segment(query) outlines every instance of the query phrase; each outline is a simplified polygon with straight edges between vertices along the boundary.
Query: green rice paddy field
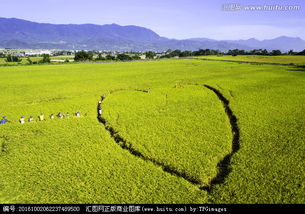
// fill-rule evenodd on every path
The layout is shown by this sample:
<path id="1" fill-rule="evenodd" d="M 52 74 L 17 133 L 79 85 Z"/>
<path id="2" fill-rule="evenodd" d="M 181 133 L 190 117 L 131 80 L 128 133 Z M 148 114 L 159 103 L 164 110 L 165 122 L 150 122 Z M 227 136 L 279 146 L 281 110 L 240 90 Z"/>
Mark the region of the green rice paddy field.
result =
<path id="1" fill-rule="evenodd" d="M 252 55 L 240 55 L 236 56 L 226 55 L 218 55 L 220 56 L 213 55 L 209 55 L 207 56 L 203 56 L 193 57 L 191 58 L 202 59 L 212 60 L 229 61 L 249 62 L 260 63 L 266 63 L 285 64 L 304 65 L 305 65 L 305 56 L 300 55 L 300 56 L 287 55 L 273 56 Z"/>
<path id="2" fill-rule="evenodd" d="M 0 116 L 6 116 L 11 122 L 0 126 L 0 203 L 217 203 L 305 203 L 305 69 L 288 66 L 242 64 L 231 62 L 209 61 L 191 59 L 175 60 L 88 64 L 73 64 L 0 67 Z M 49 120 L 48 115 L 69 112 L 70 118 Z M 34 116 L 35 122 L 21 124 L 17 123 L 21 116 Z M 97 119 L 98 102 L 103 94 L 107 94 L 101 105 L 104 114 Z M 47 120 L 39 122 L 37 117 L 43 112 Z M 76 111 L 81 111 L 81 118 L 73 116 Z M 150 87 L 150 93 L 145 92 Z M 176 84 L 182 87 L 175 88 Z"/>

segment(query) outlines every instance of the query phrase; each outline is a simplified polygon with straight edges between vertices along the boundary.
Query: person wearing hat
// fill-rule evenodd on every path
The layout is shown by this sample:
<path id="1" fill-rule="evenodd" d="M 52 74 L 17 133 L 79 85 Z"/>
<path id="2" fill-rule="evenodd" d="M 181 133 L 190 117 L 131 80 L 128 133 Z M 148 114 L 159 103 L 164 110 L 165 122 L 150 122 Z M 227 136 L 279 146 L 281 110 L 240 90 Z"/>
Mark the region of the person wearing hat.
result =
<path id="1" fill-rule="evenodd" d="M 28 122 L 33 122 L 34 120 L 33 116 L 30 116 L 29 120 L 28 118 Z"/>
<path id="2" fill-rule="evenodd" d="M 63 119 L 63 114 L 62 114 L 59 112 L 57 116 L 61 119 Z"/>
<path id="3" fill-rule="evenodd" d="M 103 111 L 101 106 L 98 111 L 99 116 L 101 116 Z"/>
<path id="4" fill-rule="evenodd" d="M 7 116 L 2 116 L 4 117 L 0 120 L 0 124 L 4 125 L 6 123 L 10 121 L 5 117 Z"/>
<path id="5" fill-rule="evenodd" d="M 25 119 L 23 115 L 19 120 L 20 124 L 24 124 L 25 123 Z"/>
<path id="6" fill-rule="evenodd" d="M 44 120 L 44 116 L 41 112 L 39 116 L 38 115 L 39 121 L 43 121 Z"/>

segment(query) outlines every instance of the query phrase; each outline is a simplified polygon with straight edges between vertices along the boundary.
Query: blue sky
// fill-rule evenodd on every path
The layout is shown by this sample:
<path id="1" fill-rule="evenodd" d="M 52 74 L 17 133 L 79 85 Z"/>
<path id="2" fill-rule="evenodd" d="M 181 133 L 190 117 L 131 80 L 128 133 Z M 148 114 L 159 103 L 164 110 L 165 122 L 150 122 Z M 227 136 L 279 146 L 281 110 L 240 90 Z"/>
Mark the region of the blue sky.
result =
<path id="1" fill-rule="evenodd" d="M 19 18 L 39 22 L 59 24 L 67 24 L 71 23 L 76 24 L 90 23 L 97 24 L 109 24 L 114 23 L 122 25 L 136 25 L 150 28 L 160 35 L 170 38 L 185 39 L 183 38 L 203 37 L 215 39 L 246 39 L 250 38 L 265 39 L 275 38 L 282 35 L 305 38 L 305 0 L 197 0 L 0 0 L 1 17 L 12 18 Z M 297 10 L 283 11 L 278 10 L 268 11 L 248 11 L 244 10 L 230 11 L 226 11 L 222 10 L 223 5 L 229 4 L 236 4 L 244 6 L 251 5 L 256 5 L 260 6 L 269 5 L 275 5 L 284 6 L 288 5 L 301 7 Z"/>

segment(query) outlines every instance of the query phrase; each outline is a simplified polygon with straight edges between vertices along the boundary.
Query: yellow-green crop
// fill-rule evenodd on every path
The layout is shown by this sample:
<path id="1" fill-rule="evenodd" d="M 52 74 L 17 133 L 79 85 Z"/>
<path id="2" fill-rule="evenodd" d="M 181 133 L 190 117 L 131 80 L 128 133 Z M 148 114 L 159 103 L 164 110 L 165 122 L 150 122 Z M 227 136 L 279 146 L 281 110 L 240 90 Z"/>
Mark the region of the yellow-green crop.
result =
<path id="1" fill-rule="evenodd" d="M 303 69 L 285 66 L 241 64 L 230 62 L 225 62 L 185 59 L 141 62 L 20 66 L 0 67 L 0 116 L 7 116 L 11 123 L 0 125 L 0 203 L 304 203 L 305 186 L 304 182 L 305 116 L 305 73 Z M 97 119 L 97 103 L 103 93 L 109 94 L 103 103 L 103 116 L 116 131 L 144 155 L 155 159 L 198 180 L 204 186 L 219 173 L 220 168 L 219 163 L 232 149 L 232 131 L 222 103 L 214 92 L 203 86 L 205 84 L 218 90 L 229 102 L 230 107 L 236 117 L 239 130 L 239 150 L 232 155 L 223 182 L 214 185 L 210 191 L 202 189 L 179 176 L 166 172 L 159 166 L 148 160 L 143 159 L 122 148 Z M 38 116 L 41 112 L 47 116 L 57 112 L 70 113 L 70 118 L 50 120 L 21 124 L 17 123 L 20 117 Z M 145 93 L 129 90 L 120 91 L 109 95 L 110 91 L 118 89 L 148 89 L 152 92 Z M 81 112 L 82 117 L 78 118 L 72 116 L 77 111 Z M 184 86 L 184 88 L 173 88 L 176 83 Z"/>

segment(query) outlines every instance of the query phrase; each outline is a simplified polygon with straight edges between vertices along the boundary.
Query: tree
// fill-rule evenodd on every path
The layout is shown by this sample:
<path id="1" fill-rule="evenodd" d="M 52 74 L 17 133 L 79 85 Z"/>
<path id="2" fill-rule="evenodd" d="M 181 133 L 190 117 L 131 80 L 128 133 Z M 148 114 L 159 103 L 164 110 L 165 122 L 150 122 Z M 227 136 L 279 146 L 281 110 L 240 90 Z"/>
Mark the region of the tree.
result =
<path id="1" fill-rule="evenodd" d="M 151 51 L 147 51 L 146 53 L 145 51 L 145 55 L 147 59 L 152 59 L 156 56 L 155 52 Z"/>
<path id="2" fill-rule="evenodd" d="M 199 51 L 194 51 L 193 54 L 195 56 L 199 56 L 204 55 L 204 50 L 202 49 L 197 50 Z"/>
<path id="3" fill-rule="evenodd" d="M 105 60 L 105 56 L 104 58 L 101 53 L 99 53 L 97 58 L 95 59 L 96 61 L 101 60 Z"/>
<path id="4" fill-rule="evenodd" d="M 240 55 L 244 55 L 247 53 L 243 50 L 235 49 L 234 50 L 230 50 L 229 49 L 228 54 L 234 56 Z"/>
<path id="5" fill-rule="evenodd" d="M 91 51 L 87 52 L 83 50 L 82 51 L 76 52 L 75 55 L 74 60 L 77 61 L 81 61 L 92 60 L 93 58 L 93 52 Z"/>
<path id="6" fill-rule="evenodd" d="M 282 54 L 280 50 L 272 50 L 272 52 L 270 54 L 274 56 L 281 55 Z"/>
<path id="7" fill-rule="evenodd" d="M 302 51 L 297 53 L 296 55 L 305 55 L 305 49 Z"/>
<path id="8" fill-rule="evenodd" d="M 27 57 L 27 60 L 29 64 L 33 64 L 33 61 L 29 58 L 31 57 Z"/>
<path id="9" fill-rule="evenodd" d="M 114 56 L 109 54 L 107 55 L 106 56 L 106 60 L 115 60 L 117 58 Z"/>
<path id="10" fill-rule="evenodd" d="M 131 57 L 133 61 L 134 60 L 140 60 L 142 58 L 138 55 L 135 55 Z"/>
<path id="11" fill-rule="evenodd" d="M 179 56 L 180 57 L 185 57 L 193 55 L 192 54 L 192 52 L 190 51 L 184 51 L 180 53 Z"/>
<path id="12" fill-rule="evenodd" d="M 39 61 L 41 62 L 39 63 L 50 63 L 51 62 L 49 54 L 44 54 L 42 55 L 43 59 Z"/>
<path id="13" fill-rule="evenodd" d="M 181 51 L 177 49 L 172 52 L 171 53 L 172 56 L 175 57 L 180 55 L 181 53 Z"/>
<path id="14" fill-rule="evenodd" d="M 289 50 L 288 55 L 294 55 L 296 53 L 292 50 Z"/>
<path id="15" fill-rule="evenodd" d="M 268 51 L 265 49 L 263 49 L 261 53 L 263 54 L 261 55 L 269 55 Z"/>
<path id="16" fill-rule="evenodd" d="M 6 62 L 20 62 L 23 60 L 18 57 L 19 56 L 8 55 L 6 58 Z"/>
<path id="17" fill-rule="evenodd" d="M 117 59 L 122 61 L 131 60 L 132 59 L 129 55 L 122 53 L 124 54 L 119 54 L 117 55 Z"/>
<path id="18" fill-rule="evenodd" d="M 195 56 L 210 55 L 216 55 L 220 54 L 220 51 L 219 50 L 207 49 L 200 49 L 197 51 L 195 51 L 191 54 Z M 229 50 L 228 54 L 232 55 L 232 53 L 230 52 L 234 51 L 238 51 L 237 52 L 240 50 L 236 49 L 234 50 Z"/>

